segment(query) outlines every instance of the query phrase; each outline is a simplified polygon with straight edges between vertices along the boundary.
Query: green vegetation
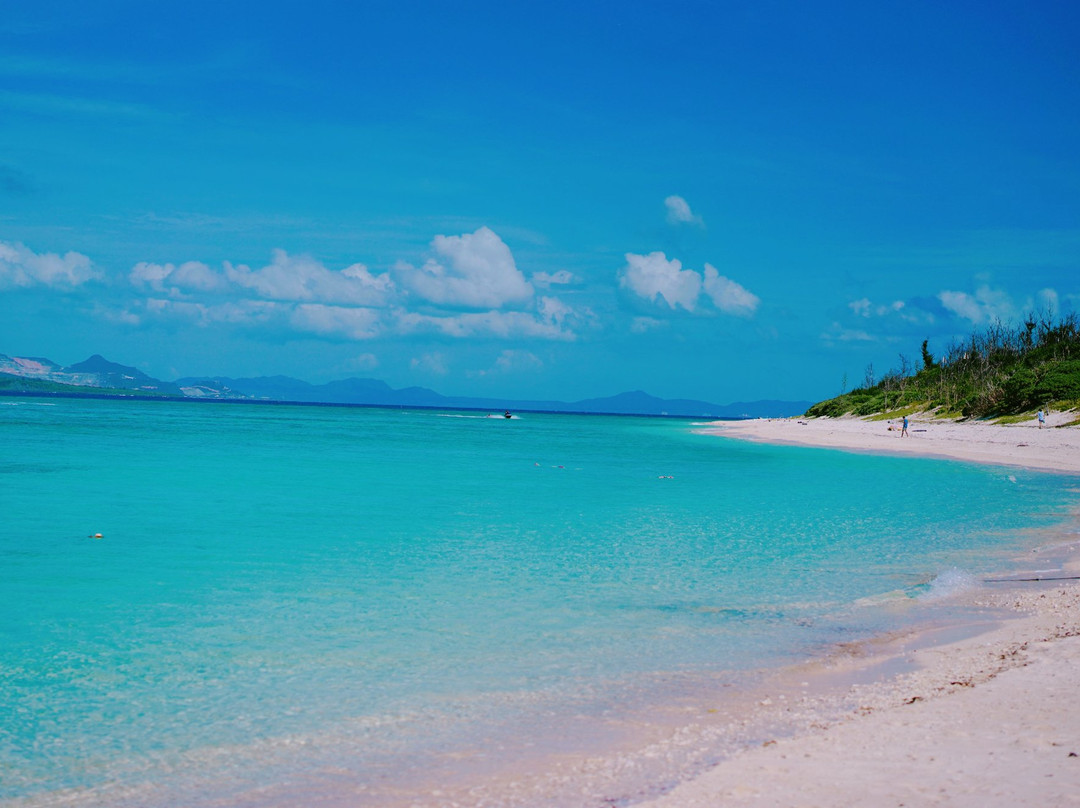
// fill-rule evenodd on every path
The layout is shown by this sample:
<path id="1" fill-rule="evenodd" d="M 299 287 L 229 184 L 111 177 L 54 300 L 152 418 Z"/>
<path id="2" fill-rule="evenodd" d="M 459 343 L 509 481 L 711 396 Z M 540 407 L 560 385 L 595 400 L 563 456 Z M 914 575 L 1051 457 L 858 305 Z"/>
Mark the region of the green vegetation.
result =
<path id="1" fill-rule="evenodd" d="M 875 381 L 872 365 L 867 368 L 864 386 L 815 405 L 805 413 L 810 417 L 852 414 L 862 416 L 898 417 L 919 411 L 934 410 L 943 417 L 1005 417 L 1030 412 L 1039 407 L 1071 408 L 1080 404 L 1080 322 L 1073 313 L 1057 321 L 1050 315 L 1029 317 L 1020 325 L 1012 328 L 999 322 L 973 334 L 967 341 L 953 343 L 939 361 L 931 354 L 925 339 L 921 348 L 922 367 L 913 374 L 910 361 L 901 354 L 899 368 L 890 371 Z"/>
<path id="2" fill-rule="evenodd" d="M 161 398 L 162 394 L 150 391 L 73 385 L 39 379 L 28 378 L 0 372 L 0 395 L 9 394 L 35 394 L 100 395 L 132 397 L 132 396 Z"/>

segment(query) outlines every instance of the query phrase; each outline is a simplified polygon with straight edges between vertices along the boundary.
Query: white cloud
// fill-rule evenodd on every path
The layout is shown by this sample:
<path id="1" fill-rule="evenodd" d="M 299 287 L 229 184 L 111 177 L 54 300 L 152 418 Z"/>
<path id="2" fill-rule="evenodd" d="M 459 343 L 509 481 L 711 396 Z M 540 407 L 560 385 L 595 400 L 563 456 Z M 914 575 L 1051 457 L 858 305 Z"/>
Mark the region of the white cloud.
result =
<path id="1" fill-rule="evenodd" d="M 684 270 L 677 259 L 668 260 L 663 252 L 655 251 L 648 255 L 626 254 L 627 264 L 620 277 L 620 286 L 629 289 L 641 297 L 654 302 L 659 296 L 672 310 L 679 306 L 688 311 L 694 311 L 702 284 L 701 276 L 692 270 Z"/>
<path id="2" fill-rule="evenodd" d="M 680 196 L 672 195 L 663 200 L 667 210 L 667 221 L 673 224 L 686 223 L 700 225 L 704 224 L 701 217 L 694 214 L 685 199 Z"/>
<path id="3" fill-rule="evenodd" d="M 667 325 L 666 321 L 659 320 L 654 318 L 646 317 L 635 317 L 631 323 L 631 329 L 632 333 L 640 334 L 663 327 Z"/>
<path id="4" fill-rule="evenodd" d="M 526 312 L 513 311 L 507 312 L 493 311 L 468 313 L 453 315 L 432 315 L 413 312 L 399 311 L 397 315 L 397 324 L 402 333 L 423 332 L 433 332 L 456 338 L 463 338 L 475 336 L 519 337 L 564 340 L 570 341 L 576 338 L 573 332 L 562 328 L 559 321 L 553 318 L 538 317 Z"/>
<path id="5" fill-rule="evenodd" d="M 574 340 L 573 327 L 592 316 L 587 309 L 579 311 L 553 296 L 534 297 L 534 288 L 516 268 L 508 247 L 487 227 L 473 233 L 455 237 L 437 236 L 431 244 L 436 257 L 419 269 L 401 265 L 396 269 L 404 284 L 399 286 L 389 274 L 373 274 L 360 262 L 335 272 L 309 256 L 291 256 L 283 250 L 274 250 L 271 263 L 258 269 L 224 262 L 222 272 L 194 260 L 180 265 L 139 262 L 128 274 L 131 285 L 154 293 L 136 312 L 147 317 L 185 319 L 198 324 L 267 322 L 278 328 L 355 340 L 367 340 L 387 334 L 426 332 L 456 337 L 510 337 Z M 567 283 L 577 280 L 568 271 L 541 276 L 545 283 Z M 413 291 L 422 308 L 410 311 L 407 290 Z M 490 310 L 461 311 L 476 306 Z M 512 304 L 506 311 L 497 307 Z"/>
<path id="6" fill-rule="evenodd" d="M 13 287 L 26 287 L 40 285 L 55 287 L 75 287 L 100 277 L 100 273 L 95 269 L 87 256 L 71 251 L 61 256 L 55 253 L 36 253 L 21 244 L 0 241 L 0 288 Z"/>
<path id="7" fill-rule="evenodd" d="M 567 285 L 577 282 L 577 278 L 573 274 L 566 270 L 560 270 L 554 273 L 538 272 L 533 274 L 530 279 L 533 285 L 542 288 L 549 288 L 556 285 Z"/>
<path id="8" fill-rule="evenodd" d="M 351 339 L 361 340 L 375 337 L 380 334 L 380 313 L 377 309 L 324 305 L 326 304 L 301 304 L 296 306 L 290 317 L 290 324 L 298 330 L 327 335 L 338 335 Z"/>
<path id="9" fill-rule="evenodd" d="M 247 325 L 266 323 L 283 315 L 289 309 L 281 304 L 267 301 L 243 300 L 210 304 L 159 298 L 149 298 L 142 304 L 148 314 L 160 317 L 169 317 L 187 320 L 201 326 L 221 323 Z"/>
<path id="10" fill-rule="evenodd" d="M 858 300 L 850 302 L 848 305 L 856 315 L 864 317 L 869 317 L 871 312 L 872 302 L 867 298 L 863 298 Z"/>
<path id="11" fill-rule="evenodd" d="M 978 287 L 974 295 L 962 292 L 946 291 L 939 293 L 938 298 L 945 308 L 975 324 L 980 324 L 997 320 L 1008 321 L 1015 318 L 1017 311 L 1009 295 L 1003 291 L 992 289 L 986 285 Z"/>
<path id="12" fill-rule="evenodd" d="M 167 293 L 178 297 L 189 291 L 212 292 L 224 288 L 227 284 L 225 277 L 211 269 L 206 264 L 195 261 L 189 261 L 180 265 L 143 262 L 136 264 L 129 273 L 129 281 L 136 286 L 144 286 L 158 292 Z"/>
<path id="13" fill-rule="evenodd" d="M 428 260 L 420 269 L 403 262 L 396 267 L 398 277 L 403 285 L 423 299 L 438 305 L 456 307 L 497 309 L 509 305 L 519 305 L 531 301 L 535 290 L 517 268 L 508 246 L 490 228 L 482 227 L 473 233 L 459 236 L 436 236 L 431 245 L 436 257 Z"/>
<path id="14" fill-rule="evenodd" d="M 845 328 L 838 322 L 833 322 L 828 330 L 821 335 L 821 339 L 827 343 L 842 342 L 876 342 L 877 338 L 863 330 Z"/>
<path id="15" fill-rule="evenodd" d="M 720 275 L 712 265 L 706 263 L 703 287 L 705 292 L 719 310 L 729 314 L 745 317 L 749 317 L 754 314 L 760 302 L 759 298 L 736 282 Z"/>
<path id="16" fill-rule="evenodd" d="M 896 300 L 889 304 L 884 304 L 874 305 L 869 299 L 864 297 L 858 300 L 849 302 L 848 307 L 858 316 L 868 318 L 874 315 L 881 316 L 902 311 L 906 305 L 904 301 Z"/>
<path id="17" fill-rule="evenodd" d="M 543 362 L 532 352 L 524 350 L 503 350 L 495 363 L 495 369 L 501 372 L 528 371 L 537 370 L 543 367 Z"/>
<path id="18" fill-rule="evenodd" d="M 282 249 L 274 249 L 272 263 L 255 271 L 244 265 L 234 266 L 226 261 L 225 270 L 228 280 L 239 286 L 251 289 L 262 297 L 273 300 L 368 306 L 385 305 L 395 290 L 393 282 L 388 275 L 372 275 L 363 264 L 354 264 L 340 271 L 329 270 L 323 264 L 308 256 L 290 256 Z"/>

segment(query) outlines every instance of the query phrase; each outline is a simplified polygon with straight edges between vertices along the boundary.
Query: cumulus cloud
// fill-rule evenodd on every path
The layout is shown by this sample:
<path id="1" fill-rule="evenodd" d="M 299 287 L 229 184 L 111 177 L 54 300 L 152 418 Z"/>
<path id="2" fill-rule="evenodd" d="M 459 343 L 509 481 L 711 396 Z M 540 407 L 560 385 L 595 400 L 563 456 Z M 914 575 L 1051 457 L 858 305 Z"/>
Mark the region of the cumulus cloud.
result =
<path id="1" fill-rule="evenodd" d="M 398 264 L 393 273 L 375 274 L 359 262 L 336 272 L 311 257 L 274 249 L 270 263 L 258 268 L 224 262 L 220 271 L 194 260 L 180 265 L 139 262 L 127 275 L 132 287 L 152 293 L 149 299 L 133 307 L 140 317 L 184 319 L 202 325 L 210 323 L 268 324 L 277 328 L 352 340 L 366 340 L 390 334 L 432 333 L 455 337 L 509 337 L 574 340 L 573 327 L 590 316 L 588 310 L 576 310 L 554 296 L 535 296 L 534 288 L 516 267 L 509 249 L 493 231 L 484 227 L 469 235 L 436 237 L 431 244 L 433 255 L 421 268 Z M 567 270 L 537 276 L 543 286 L 577 281 Z"/>
<path id="2" fill-rule="evenodd" d="M 680 196 L 672 195 L 663 200 L 667 211 L 667 221 L 672 224 L 676 224 L 685 223 L 699 225 L 703 224 L 701 217 L 694 214 L 685 199 Z"/>
<path id="3" fill-rule="evenodd" d="M 701 276 L 693 270 L 684 270 L 680 261 L 676 259 L 668 260 L 664 252 L 654 251 L 648 255 L 626 254 L 627 263 L 620 278 L 621 286 L 650 301 L 656 302 L 659 297 L 671 310 L 679 306 L 690 312 L 695 309 L 702 284 Z"/>
<path id="4" fill-rule="evenodd" d="M 761 300 L 737 282 L 719 274 L 715 267 L 706 263 L 703 275 L 691 269 L 683 269 L 681 262 L 676 259 L 668 259 L 664 253 L 656 251 L 646 255 L 626 254 L 627 263 L 620 274 L 619 285 L 647 300 L 674 310 L 679 307 L 688 312 L 696 312 L 702 293 L 710 301 L 715 310 L 740 317 L 752 317 Z"/>
<path id="5" fill-rule="evenodd" d="M 340 271 L 329 270 L 323 264 L 308 256 L 291 256 L 282 249 L 274 249 L 271 263 L 255 271 L 244 265 L 234 266 L 226 261 L 225 272 L 230 282 L 252 290 L 262 297 L 273 300 L 378 306 L 386 303 L 394 291 L 394 283 L 388 275 L 374 275 L 362 264 L 354 264 Z"/>
<path id="6" fill-rule="evenodd" d="M 129 273 L 129 280 L 133 285 L 145 287 L 157 292 L 166 293 L 178 297 L 190 292 L 207 292 L 218 291 L 227 285 L 225 277 L 220 273 L 215 272 L 205 264 L 197 261 L 190 261 L 179 265 L 142 262 L 135 265 Z"/>
<path id="7" fill-rule="evenodd" d="M 440 306 L 495 309 L 528 303 L 532 300 L 534 289 L 517 268 L 509 248 L 490 228 L 482 227 L 473 233 L 459 236 L 437 236 L 430 245 L 435 255 L 418 268 L 403 262 L 397 265 L 397 276 L 403 285 L 422 299 Z"/>
<path id="8" fill-rule="evenodd" d="M 703 285 L 704 291 L 720 311 L 738 316 L 749 317 L 755 313 L 760 301 L 758 297 L 736 282 L 723 276 L 711 265 L 706 262 Z"/>
<path id="9" fill-rule="evenodd" d="M 36 253 L 20 243 L 0 242 L 0 288 L 42 286 L 62 288 L 73 288 L 100 277 L 100 273 L 95 269 L 87 256 L 70 250 L 62 256 L 55 253 Z"/>

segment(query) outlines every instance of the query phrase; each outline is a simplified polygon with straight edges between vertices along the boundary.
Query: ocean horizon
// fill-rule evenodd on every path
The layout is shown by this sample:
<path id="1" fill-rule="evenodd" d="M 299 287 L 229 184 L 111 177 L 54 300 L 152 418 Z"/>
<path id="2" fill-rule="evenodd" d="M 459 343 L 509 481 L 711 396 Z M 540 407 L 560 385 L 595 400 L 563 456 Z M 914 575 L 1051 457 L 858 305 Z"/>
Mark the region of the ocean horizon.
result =
<path id="1" fill-rule="evenodd" d="M 1075 502 L 1076 477 L 930 459 L 886 457 L 747 443 L 699 434 L 687 418 L 461 411 L 231 402 L 228 408 L 132 399 L 21 398 L 0 400 L 6 525 L 0 553 L 0 805 L 290 805 L 301 792 L 326 805 L 407 806 L 439 783 L 527 769 L 534 785 L 489 795 L 485 805 L 598 805 L 538 765 L 563 755 L 587 755 L 596 765 L 583 776 L 648 793 L 708 761 L 702 743 L 654 748 L 641 717 L 662 714 L 675 726 L 680 705 L 751 684 L 758 672 L 790 665 L 903 626 L 929 605 L 1014 564 L 1015 557 L 1053 541 Z"/>

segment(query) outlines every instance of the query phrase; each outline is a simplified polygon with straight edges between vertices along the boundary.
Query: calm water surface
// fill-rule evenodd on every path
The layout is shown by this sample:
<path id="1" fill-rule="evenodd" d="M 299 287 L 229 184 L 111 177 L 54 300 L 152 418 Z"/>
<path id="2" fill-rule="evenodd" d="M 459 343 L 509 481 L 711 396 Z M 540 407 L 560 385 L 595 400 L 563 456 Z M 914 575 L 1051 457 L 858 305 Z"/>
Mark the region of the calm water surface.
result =
<path id="1" fill-rule="evenodd" d="M 897 620 L 895 603 L 919 597 L 941 573 L 959 568 L 972 577 L 998 568 L 1033 541 L 1030 529 L 1062 522 L 1077 479 L 956 463 L 756 445 L 700 435 L 684 420 L 526 414 L 512 420 L 466 413 L 348 408 L 45 399 L 0 399 L 0 721 L 0 803 L 44 805 L 63 796 L 71 805 L 272 804 L 284 797 L 252 796 L 252 784 L 346 780 L 359 796 L 351 804 L 379 804 L 418 768 L 468 749 L 500 750 L 526 726 L 543 737 L 666 697 L 659 681 L 699 681 L 795 660 L 826 643 L 868 636 Z"/>

